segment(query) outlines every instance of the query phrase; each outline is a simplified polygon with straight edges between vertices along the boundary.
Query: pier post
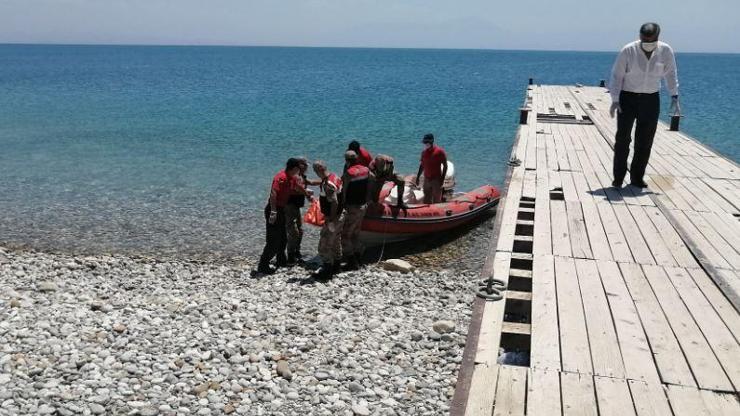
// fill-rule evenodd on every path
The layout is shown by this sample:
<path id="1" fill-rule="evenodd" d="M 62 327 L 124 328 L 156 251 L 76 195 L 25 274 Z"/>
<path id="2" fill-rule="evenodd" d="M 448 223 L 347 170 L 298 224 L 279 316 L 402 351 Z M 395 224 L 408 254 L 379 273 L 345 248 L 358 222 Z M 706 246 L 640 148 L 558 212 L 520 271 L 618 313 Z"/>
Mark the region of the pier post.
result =
<path id="1" fill-rule="evenodd" d="M 523 125 L 527 124 L 528 120 L 528 115 L 530 111 L 530 108 L 526 107 L 522 107 L 521 109 L 520 107 L 520 124 Z"/>
<path id="2" fill-rule="evenodd" d="M 674 115 L 671 118 L 669 131 L 679 131 L 679 125 L 681 116 L 679 115 Z"/>
<path id="3" fill-rule="evenodd" d="M 530 84 L 528 85 L 533 85 L 534 83 L 534 79 L 530 77 L 528 83 Z"/>
<path id="4" fill-rule="evenodd" d="M 600 80 L 599 86 L 603 88 L 607 87 L 606 86 L 606 82 L 603 78 L 602 80 Z"/>

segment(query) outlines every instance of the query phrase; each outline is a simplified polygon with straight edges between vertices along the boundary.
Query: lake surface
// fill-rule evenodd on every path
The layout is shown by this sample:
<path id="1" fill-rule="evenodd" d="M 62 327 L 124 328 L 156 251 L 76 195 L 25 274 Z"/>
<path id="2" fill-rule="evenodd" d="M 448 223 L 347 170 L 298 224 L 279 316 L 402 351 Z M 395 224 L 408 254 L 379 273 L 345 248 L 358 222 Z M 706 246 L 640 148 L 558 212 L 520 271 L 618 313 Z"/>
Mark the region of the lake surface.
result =
<path id="1" fill-rule="evenodd" d="M 458 190 L 468 190 L 484 183 L 502 184 L 528 77 L 533 77 L 540 83 L 594 85 L 608 77 L 615 53 L 382 49 L 0 45 L 0 244 L 60 251 L 233 258 L 258 254 L 264 241 L 261 214 L 270 180 L 289 156 L 300 155 L 327 160 L 331 168 L 339 170 L 347 143 L 355 137 L 372 152 L 394 155 L 398 171 L 411 174 L 417 170 L 421 135 L 432 131 L 457 167 Z M 740 55 L 677 54 L 684 118 L 682 129 L 735 160 L 740 159 L 740 124 L 735 117 L 740 106 Z M 488 232 L 478 230 L 467 236 L 484 252 Z M 314 251 L 312 229 L 305 251 Z"/>

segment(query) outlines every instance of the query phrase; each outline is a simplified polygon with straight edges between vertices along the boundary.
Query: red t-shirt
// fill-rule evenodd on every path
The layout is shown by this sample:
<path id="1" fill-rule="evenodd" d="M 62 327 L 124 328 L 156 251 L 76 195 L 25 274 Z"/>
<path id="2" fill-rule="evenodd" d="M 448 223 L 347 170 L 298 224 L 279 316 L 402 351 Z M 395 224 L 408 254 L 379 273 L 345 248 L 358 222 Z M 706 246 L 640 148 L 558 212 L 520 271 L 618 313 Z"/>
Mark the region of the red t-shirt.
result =
<path id="1" fill-rule="evenodd" d="M 358 162 L 362 165 L 368 167 L 372 160 L 372 156 L 371 155 L 364 147 L 360 147 L 358 157 Z"/>
<path id="2" fill-rule="evenodd" d="M 442 173 L 442 164 L 447 162 L 445 150 L 438 146 L 433 146 L 429 149 L 422 151 L 421 156 L 421 163 L 423 170 L 424 177 L 431 179 L 440 178 Z"/>
<path id="3" fill-rule="evenodd" d="M 295 177 L 289 177 L 283 169 L 273 178 L 271 189 L 276 193 L 276 206 L 279 208 L 285 207 L 295 187 L 296 181 Z"/>

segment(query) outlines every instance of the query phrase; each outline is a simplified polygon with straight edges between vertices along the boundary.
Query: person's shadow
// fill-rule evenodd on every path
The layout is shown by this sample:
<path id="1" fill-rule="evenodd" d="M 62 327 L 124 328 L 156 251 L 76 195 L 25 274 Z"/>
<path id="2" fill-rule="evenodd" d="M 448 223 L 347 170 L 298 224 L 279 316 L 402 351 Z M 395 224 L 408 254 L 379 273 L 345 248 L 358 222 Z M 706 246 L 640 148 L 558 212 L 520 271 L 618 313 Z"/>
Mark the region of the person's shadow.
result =
<path id="1" fill-rule="evenodd" d="M 612 186 L 602 188 L 594 190 L 589 190 L 588 193 L 595 197 L 600 198 L 614 202 L 624 201 L 630 198 L 635 198 L 644 195 L 651 195 L 656 193 L 646 188 L 642 188 L 631 185 L 628 185 L 621 188 L 616 188 Z"/>

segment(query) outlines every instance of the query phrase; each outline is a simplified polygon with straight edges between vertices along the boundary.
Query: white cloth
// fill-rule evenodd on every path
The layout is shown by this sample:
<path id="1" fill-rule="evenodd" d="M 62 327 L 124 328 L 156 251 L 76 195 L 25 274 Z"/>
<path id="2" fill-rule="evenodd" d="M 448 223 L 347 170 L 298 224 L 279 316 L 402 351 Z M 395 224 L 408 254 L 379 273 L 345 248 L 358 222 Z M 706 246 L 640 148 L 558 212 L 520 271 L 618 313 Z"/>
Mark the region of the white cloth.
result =
<path id="1" fill-rule="evenodd" d="M 658 41 L 658 46 L 653 52 L 649 60 L 640 46 L 640 41 L 638 40 L 624 46 L 620 52 L 613 67 L 609 86 L 612 102 L 618 102 L 620 92 L 625 91 L 637 93 L 654 93 L 660 90 L 661 79 L 665 79 L 666 86 L 671 96 L 678 95 L 678 82 L 675 58 L 673 50 L 668 44 Z"/>

